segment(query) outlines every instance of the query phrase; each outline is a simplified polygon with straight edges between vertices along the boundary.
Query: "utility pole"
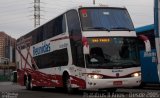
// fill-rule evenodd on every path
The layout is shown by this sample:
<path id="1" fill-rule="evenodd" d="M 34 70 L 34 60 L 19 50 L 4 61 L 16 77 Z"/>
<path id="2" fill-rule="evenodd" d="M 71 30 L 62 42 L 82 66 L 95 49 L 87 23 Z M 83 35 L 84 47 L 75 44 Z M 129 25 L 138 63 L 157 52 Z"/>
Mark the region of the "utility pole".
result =
<path id="1" fill-rule="evenodd" d="M 40 0 L 34 0 L 34 26 L 35 28 L 40 25 L 40 16 L 41 18 L 40 11 Z"/>
<path id="2" fill-rule="evenodd" d="M 93 0 L 93 5 L 95 5 L 95 0 Z"/>

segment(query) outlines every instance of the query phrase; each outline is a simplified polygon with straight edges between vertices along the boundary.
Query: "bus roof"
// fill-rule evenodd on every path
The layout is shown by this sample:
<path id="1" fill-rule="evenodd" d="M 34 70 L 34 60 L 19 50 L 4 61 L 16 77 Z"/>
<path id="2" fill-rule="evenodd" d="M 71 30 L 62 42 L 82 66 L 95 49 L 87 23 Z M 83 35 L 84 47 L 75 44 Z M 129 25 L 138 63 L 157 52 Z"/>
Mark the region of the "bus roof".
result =
<path id="1" fill-rule="evenodd" d="M 137 33 L 140 33 L 146 31 L 153 30 L 154 28 L 154 24 L 149 24 L 151 25 L 147 25 L 140 27 L 139 27 L 135 29 Z"/>
<path id="2" fill-rule="evenodd" d="M 54 17 L 41 25 L 36 27 L 36 28 L 33 29 L 29 32 L 17 39 L 18 40 L 22 38 L 28 34 L 29 33 L 40 27 L 49 22 L 55 18 L 63 14 L 64 13 L 65 13 L 70 10 L 74 10 L 73 9 L 77 10 L 81 8 L 115 8 L 126 9 L 124 5 L 124 7 L 120 6 L 115 6 L 101 5 L 81 5 L 79 6 L 75 6 L 67 9 L 62 12 L 63 13 L 58 14 Z"/>

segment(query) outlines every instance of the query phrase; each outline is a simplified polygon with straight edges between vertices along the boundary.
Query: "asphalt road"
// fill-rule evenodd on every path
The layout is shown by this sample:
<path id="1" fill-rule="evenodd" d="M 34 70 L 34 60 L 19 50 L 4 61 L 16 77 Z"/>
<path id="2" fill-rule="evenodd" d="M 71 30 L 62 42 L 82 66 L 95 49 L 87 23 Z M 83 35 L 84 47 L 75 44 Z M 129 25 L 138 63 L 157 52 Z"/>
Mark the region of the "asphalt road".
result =
<path id="1" fill-rule="evenodd" d="M 35 91 L 29 91 L 25 89 L 25 87 L 20 86 L 14 83 L 8 82 L 0 82 L 0 98 L 160 98 L 160 88 L 155 88 L 137 89 L 118 89 L 115 93 L 111 93 L 113 94 L 103 91 L 81 91 L 83 90 L 73 93 L 75 94 L 68 94 L 66 93 L 62 90 L 58 90 L 54 88 L 45 88 Z"/>

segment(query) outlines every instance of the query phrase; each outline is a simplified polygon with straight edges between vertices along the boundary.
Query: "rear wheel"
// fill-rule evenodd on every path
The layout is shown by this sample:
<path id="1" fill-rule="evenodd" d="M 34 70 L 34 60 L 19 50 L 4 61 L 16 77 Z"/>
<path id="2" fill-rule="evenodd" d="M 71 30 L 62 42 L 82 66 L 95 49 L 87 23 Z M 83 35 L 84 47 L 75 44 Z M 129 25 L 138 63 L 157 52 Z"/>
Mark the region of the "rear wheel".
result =
<path id="1" fill-rule="evenodd" d="M 25 85 L 27 90 L 39 90 L 43 87 L 39 86 L 33 86 L 32 84 L 32 80 L 31 76 L 28 76 L 26 80 L 25 81 Z"/>
<path id="2" fill-rule="evenodd" d="M 27 77 L 26 82 L 25 80 L 25 85 L 27 90 L 31 90 L 33 88 L 32 85 L 31 77 Z"/>

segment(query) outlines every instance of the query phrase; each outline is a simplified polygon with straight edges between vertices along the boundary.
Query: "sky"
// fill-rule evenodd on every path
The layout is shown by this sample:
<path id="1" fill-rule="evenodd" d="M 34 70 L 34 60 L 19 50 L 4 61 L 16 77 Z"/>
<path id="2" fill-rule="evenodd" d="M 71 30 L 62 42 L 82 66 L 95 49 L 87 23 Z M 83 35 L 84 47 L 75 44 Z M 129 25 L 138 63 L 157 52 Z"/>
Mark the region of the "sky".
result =
<path id="1" fill-rule="evenodd" d="M 33 13 L 34 8 L 33 5 L 34 0 L 0 0 L 0 31 L 2 31 L 6 33 L 12 37 L 17 39 L 18 38 L 21 36 L 22 36 L 34 29 L 34 20 L 33 16 L 34 12 Z M 146 25 L 153 24 L 154 20 L 154 11 L 153 13 L 154 5 L 154 0 L 96 0 L 96 5 L 102 4 L 112 6 L 117 6 L 126 7 L 128 10 L 134 24 L 135 28 L 138 27 Z M 43 24 L 48 21 L 52 19 L 52 18 L 61 13 L 65 10 L 76 6 L 85 5 L 91 5 L 93 4 L 93 0 L 40 0 L 41 2 L 40 7 L 41 5 L 41 24 Z"/>

